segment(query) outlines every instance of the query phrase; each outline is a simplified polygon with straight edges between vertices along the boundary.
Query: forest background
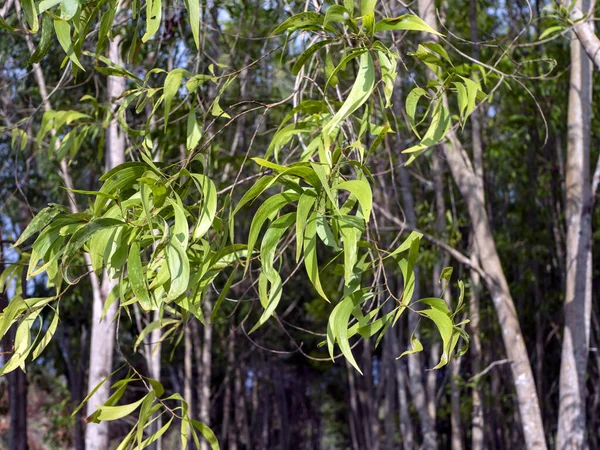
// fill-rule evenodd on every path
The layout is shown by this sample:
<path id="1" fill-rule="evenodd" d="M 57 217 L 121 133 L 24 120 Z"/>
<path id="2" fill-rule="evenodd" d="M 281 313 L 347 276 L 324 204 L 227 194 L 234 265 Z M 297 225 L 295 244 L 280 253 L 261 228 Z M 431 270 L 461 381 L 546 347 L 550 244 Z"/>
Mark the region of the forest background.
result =
<path id="1" fill-rule="evenodd" d="M 2 374 L 0 381 L 0 446 L 11 449 L 200 448 L 251 449 L 416 449 L 600 448 L 600 314 L 593 301 L 600 286 L 600 272 L 592 257 L 599 244 L 600 125 L 598 115 L 600 48 L 593 2 L 449 0 L 444 2 L 277 0 L 99 1 L 5 0 L 0 9 L 0 199 Z M 266 209 L 284 191 L 313 191 L 316 199 Z M 192 265 L 184 283 L 173 268 L 173 254 Z M 134 171 L 129 185 L 109 191 L 112 176 Z M 57 223 L 54 248 L 41 251 L 42 236 Z M 340 307 L 348 298 L 355 302 L 340 327 Z M 94 251 L 96 233 L 105 235 L 100 253 Z M 164 289 L 149 273 L 162 270 Z M 110 227 L 129 229 L 121 235 L 107 233 Z M 273 225 L 262 235 L 259 220 Z M 152 207 L 134 202 L 151 198 Z M 93 389 L 112 373 L 111 382 Z"/>

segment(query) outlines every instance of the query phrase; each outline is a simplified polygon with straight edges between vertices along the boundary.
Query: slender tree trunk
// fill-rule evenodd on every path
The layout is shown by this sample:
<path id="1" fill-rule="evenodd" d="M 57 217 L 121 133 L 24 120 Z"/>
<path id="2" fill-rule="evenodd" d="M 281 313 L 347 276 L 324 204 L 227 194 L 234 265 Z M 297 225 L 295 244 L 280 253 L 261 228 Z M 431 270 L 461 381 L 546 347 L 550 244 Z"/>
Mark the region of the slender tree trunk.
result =
<path id="1" fill-rule="evenodd" d="M 400 432 L 402 444 L 404 450 L 413 450 L 415 447 L 415 441 L 412 421 L 411 421 L 409 409 L 409 402 L 407 392 L 406 368 L 402 361 L 397 360 L 395 363 L 395 373 L 399 406 L 400 428 Z M 397 336 L 393 329 L 389 333 L 392 338 L 392 344 L 393 352 L 396 357 L 400 354 L 398 347 Z"/>
<path id="2" fill-rule="evenodd" d="M 110 307 L 104 319 L 100 321 L 105 300 L 117 282 L 110 274 L 105 271 L 101 284 L 100 295 L 94 295 L 93 302 L 93 313 L 91 330 L 90 361 L 88 380 L 88 392 L 95 388 L 102 380 L 109 376 L 112 370 L 112 364 L 115 335 L 115 326 L 114 319 L 117 308 L 116 302 Z M 106 132 L 105 143 L 105 171 L 109 170 L 124 162 L 125 148 L 125 136 L 119 129 L 116 117 L 116 99 L 125 91 L 125 79 L 121 77 L 108 76 L 107 83 L 107 96 L 112 105 L 113 117 Z M 104 450 L 109 447 L 108 422 L 102 422 L 98 424 L 88 424 L 86 430 L 86 450 Z M 87 402 L 87 414 L 91 415 L 97 407 L 105 403 L 109 396 L 110 383 L 104 383 Z M 108 58 L 118 65 L 122 65 L 119 46 L 121 41 L 120 35 L 116 34 L 108 46 Z"/>
<path id="3" fill-rule="evenodd" d="M 579 40 L 572 39 L 571 44 L 571 65 L 568 118 L 568 142 L 566 172 L 566 219 L 567 223 L 566 270 L 565 325 L 562 347 L 559 394 L 559 411 L 557 441 L 557 448 L 561 450 L 572 449 L 582 449 L 586 447 L 586 402 L 585 395 L 586 375 L 589 347 L 591 307 L 591 283 L 592 279 L 591 256 L 592 233 L 591 235 L 592 201 L 590 178 L 590 136 L 592 89 L 592 65 Z M 578 0 L 574 6 L 585 11 L 589 11 L 589 2 Z"/>
<path id="4" fill-rule="evenodd" d="M 235 411 L 236 427 L 243 439 L 242 440 L 245 444 L 245 450 L 251 450 L 251 444 L 247 413 L 245 389 L 243 376 L 245 372 L 239 363 L 235 369 L 234 389 L 235 399 Z"/>
<path id="5" fill-rule="evenodd" d="M 194 409 L 192 389 L 193 379 L 193 365 L 192 361 L 193 351 L 191 331 L 191 327 L 190 323 L 186 323 L 184 330 L 184 399 L 188 406 L 188 414 L 193 417 Z M 191 432 L 188 432 L 187 438 L 189 442 L 191 436 Z"/>
<path id="6" fill-rule="evenodd" d="M 384 448 L 386 450 L 393 450 L 395 447 L 395 425 L 394 421 L 395 413 L 395 384 L 394 363 L 395 355 L 393 353 L 390 339 L 384 339 L 383 361 L 382 362 L 385 369 L 384 374 L 384 380 L 379 382 L 385 382 L 384 413 L 384 431 L 385 435 Z"/>
<path id="7" fill-rule="evenodd" d="M 422 363 L 419 353 L 407 356 L 408 362 L 409 380 L 412 399 L 419 416 L 423 438 L 423 448 L 427 450 L 432 450 L 437 449 L 437 435 L 434 424 L 427 408 L 426 393 L 423 381 Z M 405 168 L 401 168 L 399 172 L 400 188 L 402 196 L 405 217 L 408 224 L 412 226 L 416 226 L 416 217 L 414 205 L 414 201 L 410 186 L 409 174 Z M 413 298 L 418 299 L 420 296 L 420 271 L 415 267 L 415 286 Z M 418 318 L 416 314 L 409 314 L 408 318 L 409 333 L 416 332 L 416 328 L 418 323 Z"/>
<path id="8" fill-rule="evenodd" d="M 210 427 L 210 412 L 211 390 L 212 349 L 212 324 L 207 319 L 207 324 L 203 329 L 202 358 L 202 362 L 200 382 L 200 390 L 199 403 L 200 411 L 199 420 Z M 212 310 L 212 304 L 211 293 L 210 291 L 205 295 L 203 308 L 205 317 L 210 317 Z M 203 440 L 201 443 L 201 450 L 208 450 L 209 448 L 207 441 Z"/>
<path id="9" fill-rule="evenodd" d="M 27 378 L 25 373 L 19 367 L 8 375 L 10 421 L 9 438 L 9 450 L 28 450 L 27 422 Z M 14 338 L 14 330 L 11 333 L 11 343 Z"/>
<path id="10" fill-rule="evenodd" d="M 471 335 L 471 368 L 473 375 L 479 374 L 481 367 L 482 349 L 480 335 L 480 305 L 479 307 L 481 289 L 479 272 L 470 270 L 472 287 L 469 308 Z M 476 380 L 472 391 L 471 432 L 471 444 L 472 450 L 484 450 L 484 421 L 481 384 L 480 380 Z M 473 162 L 474 172 L 483 190 L 484 184 L 482 126 L 482 116 L 479 108 L 476 108 L 471 114 L 470 118 L 473 155 Z M 472 50 L 472 57 L 480 61 L 479 31 L 477 19 L 478 11 L 478 0 L 470 0 L 470 8 L 469 15 L 471 39 L 473 43 Z M 471 259 L 474 264 L 480 264 L 474 236 L 471 232 L 470 239 L 471 243 Z"/>
<path id="11" fill-rule="evenodd" d="M 452 450 L 462 450 L 460 407 L 460 392 L 457 379 L 459 375 L 460 371 L 459 361 L 452 359 L 449 364 L 450 372 L 450 383 L 451 425 L 452 434 L 451 437 L 451 444 Z M 446 234 L 446 214 L 444 190 L 443 167 L 442 161 L 438 154 L 434 154 L 432 160 L 432 171 L 435 195 L 436 213 L 436 231 L 439 237 L 445 238 Z M 443 297 L 450 309 L 451 303 L 450 287 L 448 287 L 442 292 L 440 278 L 443 267 L 449 265 L 449 256 L 445 254 L 438 255 L 437 261 L 434 265 L 433 275 L 434 293 L 436 297 Z M 436 392 L 436 387 L 435 378 L 427 382 L 433 386 L 430 388 L 429 397 L 430 409 L 433 408 L 433 420 L 435 424 Z M 439 357 L 439 343 L 438 350 L 433 364 L 437 364 Z M 430 371 L 428 377 L 435 372 Z"/>
<path id="12" fill-rule="evenodd" d="M 469 312 L 471 335 L 471 344 L 470 348 L 471 364 L 471 370 L 473 375 L 478 374 L 481 370 L 482 348 L 480 334 L 480 295 L 481 289 L 479 273 L 475 270 L 471 270 L 471 282 L 472 288 L 470 293 Z M 476 380 L 472 389 L 471 434 L 471 446 L 472 450 L 484 450 L 484 421 L 482 395 L 480 380 Z M 471 257 L 474 264 L 478 264 L 477 257 L 478 251 L 473 247 Z"/>
<path id="13" fill-rule="evenodd" d="M 455 181 L 467 206 L 479 252 L 483 270 L 489 275 L 488 286 L 498 317 L 508 358 L 511 360 L 511 366 L 526 447 L 530 450 L 546 449 L 546 443 L 535 383 L 523 335 L 520 326 L 517 313 L 497 251 L 486 211 L 486 204 L 482 185 L 475 173 L 472 164 L 457 137 L 455 131 L 451 129 L 446 137 L 451 142 L 442 144 L 444 154 Z M 419 0 L 419 11 L 423 19 L 433 28 L 437 29 L 435 7 L 432 0 Z"/>
<path id="14" fill-rule="evenodd" d="M 95 343 L 104 342 L 105 351 L 94 355 L 90 352 L 90 377 L 93 372 L 94 376 L 98 381 L 92 384 L 88 377 L 88 391 L 94 387 L 109 374 L 112 366 L 112 357 L 113 339 L 105 339 L 115 334 L 112 319 L 116 311 L 116 304 L 109 308 L 101 329 L 96 330 Z M 103 307 L 104 301 L 112 288 L 114 282 L 109 282 L 105 275 L 101 285 L 96 273 L 91 268 L 91 260 L 88 254 L 85 254 L 85 260 L 88 267 L 92 292 L 93 314 L 92 341 L 94 341 L 94 326 L 99 320 Z M 86 428 L 86 446 L 87 450 L 107 448 L 108 444 L 108 437 L 107 422 L 90 425 Z M 33 74 L 40 91 L 44 111 L 50 111 L 52 107 L 43 72 L 39 64 L 32 64 Z M 95 405 L 102 404 L 108 397 L 110 384 L 106 383 L 88 400 L 87 415 L 94 413 Z M 67 160 L 62 159 L 60 163 L 59 173 L 67 189 L 73 190 L 74 186 L 68 168 Z M 67 194 L 71 211 L 75 214 L 78 210 L 73 192 Z M 110 354 L 108 370 L 97 365 L 105 354 Z M 118 92 L 113 88 L 115 98 L 124 90 L 124 80 L 117 77 L 109 77 L 109 81 L 114 78 L 119 83 L 123 84 L 123 89 Z M 30 53 L 34 52 L 34 46 L 29 34 L 25 34 L 26 40 Z M 120 41 L 120 37 L 116 36 L 114 41 L 109 44 L 109 51 L 119 52 L 112 46 Z M 88 430 L 98 428 L 98 433 L 89 431 L 94 435 L 88 438 Z M 121 163 L 124 158 L 124 139 L 121 148 Z M 116 119 L 110 126 L 116 131 Z M 111 141 L 107 133 L 107 148 Z M 60 140 L 56 139 L 56 149 L 60 144 Z M 118 146 L 113 146 L 116 155 Z M 110 168 L 108 158 L 106 166 Z M 92 362 L 95 364 L 92 372 Z M 106 334 L 112 329 L 112 333 Z M 101 398 L 105 399 L 98 403 Z"/>
<path id="15" fill-rule="evenodd" d="M 229 336 L 227 350 L 227 373 L 225 377 L 225 390 L 223 404 L 223 413 L 221 433 L 221 442 L 224 448 L 233 448 L 234 444 L 229 441 L 229 433 L 231 413 L 231 379 L 230 375 L 232 372 L 235 365 L 235 333 L 232 329 Z M 224 446 L 228 443 L 228 447 Z"/>
<path id="16" fill-rule="evenodd" d="M 358 396 L 354 369 L 347 360 L 345 362 L 348 381 L 349 399 L 350 410 L 348 414 L 349 416 L 349 424 L 352 446 L 354 450 L 358 450 L 364 448 L 364 440 L 361 428 L 360 414 L 358 402 Z"/>

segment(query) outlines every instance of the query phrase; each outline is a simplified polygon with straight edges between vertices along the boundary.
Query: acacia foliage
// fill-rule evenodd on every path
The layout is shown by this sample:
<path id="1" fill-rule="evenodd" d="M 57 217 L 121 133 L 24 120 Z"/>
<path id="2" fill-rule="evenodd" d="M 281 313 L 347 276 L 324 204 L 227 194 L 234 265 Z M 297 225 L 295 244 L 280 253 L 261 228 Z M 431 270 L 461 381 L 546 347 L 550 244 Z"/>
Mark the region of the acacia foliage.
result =
<path id="1" fill-rule="evenodd" d="M 160 313 L 137 337 L 136 348 L 152 330 L 163 328 L 164 336 L 177 336 L 191 317 L 205 324 L 216 317 L 231 285 L 239 273 L 248 274 L 253 264 L 259 265 L 258 294 L 263 310 L 251 333 L 275 315 L 285 284 L 277 268 L 284 253 L 292 252 L 315 292 L 325 301 L 335 303 L 328 320 L 326 345 L 333 360 L 336 347 L 359 372 L 350 344 L 352 337 L 377 337 L 377 343 L 407 309 L 432 321 L 439 331 L 443 349 L 437 369 L 448 363 L 462 337 L 459 355 L 467 351 L 468 337 L 457 317 L 463 306 L 464 286 L 459 282 L 460 298 L 454 311 L 440 298 L 413 299 L 414 274 L 421 234 L 413 231 L 399 246 L 383 249 L 369 228 L 375 214 L 368 159 L 394 129 L 390 107 L 400 56 L 378 37 L 394 30 L 436 33 L 414 14 L 375 20 L 375 1 L 363 1 L 359 10 L 350 0 L 321 12 L 303 12 L 288 18 L 273 30 L 272 38 L 285 33 L 288 42 L 312 41 L 292 66 L 292 75 L 299 77 L 298 101 L 279 125 L 263 158 L 252 158 L 261 172 L 239 201 L 233 204 L 230 189 L 219 192 L 209 175 L 206 151 L 215 135 L 202 132 L 205 122 L 236 119 L 220 106 L 220 97 L 240 74 L 225 67 L 210 65 L 208 73 L 196 74 L 180 68 L 169 71 L 157 67 L 142 76 L 101 56 L 117 22 L 125 20 L 118 1 L 82 3 L 66 0 L 58 2 L 23 1 L 24 31 L 41 37 L 29 63 L 41 62 L 55 36 L 66 55 L 61 65 L 75 74 L 86 69 L 80 60 L 91 57 L 98 73 L 127 78 L 129 86 L 114 114 L 133 144 L 132 160 L 102 175 L 99 191 L 73 190 L 91 199 L 89 209 L 76 214 L 54 203 L 38 213 L 15 244 L 29 260 L 27 277 L 44 274 L 55 295 L 42 298 L 13 298 L 0 317 L 0 336 L 17 323 L 14 353 L 0 372 L 4 374 L 40 356 L 58 327 L 60 303 L 66 292 L 91 270 L 120 280 L 105 302 L 105 309 L 118 301 L 117 322 L 130 315 L 133 307 Z M 411 163 L 421 152 L 441 141 L 452 124 L 452 115 L 441 94 L 447 91 L 456 95 L 458 125 L 462 124 L 484 96 L 479 81 L 487 75 L 476 66 L 455 66 L 441 44 L 424 43 L 411 55 L 434 71 L 436 79 L 423 88 L 418 86 L 407 96 L 405 108 L 409 124 L 421 142 L 405 150 Z M 217 439 L 209 428 L 191 417 L 185 400 L 178 394 L 166 395 L 160 381 L 144 377 L 128 363 L 130 375 L 113 383 L 114 394 L 87 421 L 114 421 L 136 412 L 139 418 L 119 448 L 145 448 L 165 433 L 175 418 L 180 419 L 182 437 L 190 433 L 197 444 L 198 432 L 217 449 Z M 112 115 L 93 97 L 84 96 L 82 108 L 45 112 L 35 141 L 58 144 L 58 157 L 75 156 L 82 142 L 100 134 Z M 167 133 L 174 110 L 186 110 L 186 157 L 174 165 L 153 161 L 153 135 L 158 127 Z M 132 2 L 131 20 L 146 29 L 141 41 L 148 42 L 161 26 L 161 0 L 146 3 L 145 15 L 138 2 Z M 391 267 L 401 271 L 404 291 L 399 299 L 383 285 L 371 283 L 376 274 Z M 246 244 L 236 242 L 236 216 L 244 208 L 255 208 Z M 201 304 L 216 278 L 224 274 L 227 280 L 208 317 Z M 199 2 L 185 2 L 195 44 L 199 45 Z M 141 384 L 148 393 L 134 403 L 117 405 L 131 383 Z M 341 295 L 334 298 L 321 284 L 322 273 L 338 277 L 343 286 Z M 218 93 L 207 111 L 199 111 L 200 87 L 208 84 Z M 324 80 L 317 95 L 302 87 L 308 72 Z M 301 155 L 283 154 L 295 138 L 303 142 Z M 354 81 L 347 91 L 339 90 L 341 74 L 351 73 Z M 37 324 L 45 308 L 55 312 L 49 326 Z M 147 432 L 159 415 L 165 415 L 164 425 L 152 435 Z M 98 33 L 95 52 L 83 49 L 91 33 Z M 151 112 L 144 125 L 129 118 L 149 108 Z M 26 142 L 27 132 L 13 126 L 14 141 Z M 18 278 L 19 266 L 9 266 L 2 279 Z M 412 348 L 401 355 L 422 351 L 423 347 L 413 333 Z M 90 254 L 91 268 L 79 264 L 83 252 Z M 448 287 L 452 270 L 444 270 L 442 277 Z M 127 53 L 138 51 L 135 34 Z M 3 20 L 2 27 L 15 31 L 15 26 Z M 30 249 L 24 245 L 36 236 Z"/>

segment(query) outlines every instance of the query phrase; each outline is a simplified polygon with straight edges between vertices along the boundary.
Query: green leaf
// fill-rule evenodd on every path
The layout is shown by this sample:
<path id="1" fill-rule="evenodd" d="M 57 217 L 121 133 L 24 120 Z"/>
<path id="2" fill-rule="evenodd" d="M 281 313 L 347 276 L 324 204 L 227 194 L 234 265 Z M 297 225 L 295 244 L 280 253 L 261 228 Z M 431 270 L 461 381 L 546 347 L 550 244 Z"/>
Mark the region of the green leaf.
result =
<path id="1" fill-rule="evenodd" d="M 66 212 L 63 208 L 57 205 L 51 205 L 43 209 L 32 219 L 17 241 L 13 244 L 13 248 L 20 245 L 36 233 L 40 231 L 52 222 L 53 220 L 58 214 Z"/>
<path id="2" fill-rule="evenodd" d="M 100 192 L 111 195 L 118 194 L 122 191 L 132 188 L 137 181 L 149 169 L 146 164 L 138 162 L 127 162 L 116 167 L 103 175 L 100 179 L 103 183 Z M 95 216 L 99 216 L 102 210 L 108 201 L 108 197 L 100 196 L 95 199 L 93 210 Z"/>
<path id="3" fill-rule="evenodd" d="M 418 353 L 422 351 L 423 351 L 423 346 L 419 339 L 416 337 L 414 331 L 410 338 L 412 349 L 410 350 L 405 351 L 395 359 L 399 359 L 407 355 Z"/>
<path id="4" fill-rule="evenodd" d="M 463 121 L 465 120 L 465 112 L 467 107 L 468 101 L 467 89 L 463 83 L 457 82 L 453 83 L 457 90 L 457 99 L 460 119 Z"/>
<path id="5" fill-rule="evenodd" d="M 452 66 L 453 66 L 453 64 L 447 52 L 446 51 L 440 44 L 434 43 L 428 42 L 430 43 L 423 43 L 422 45 L 426 48 L 442 57 L 445 60 Z"/>
<path id="6" fill-rule="evenodd" d="M 274 268 L 274 261 L 277 245 L 287 230 L 295 223 L 296 213 L 290 213 L 283 215 L 273 222 L 267 230 L 262 240 L 260 253 L 261 257 L 261 273 L 259 279 L 259 296 L 261 303 L 265 309 L 258 321 L 249 333 L 251 333 L 264 324 L 273 314 L 281 298 L 282 292 L 282 284 L 281 277 Z M 270 292 L 268 286 L 269 282 L 271 286 Z"/>
<path id="7" fill-rule="evenodd" d="M 200 50 L 200 0 L 185 0 L 185 6 L 188 11 L 189 20 L 192 31 L 192 33 L 197 50 Z"/>
<path id="8" fill-rule="evenodd" d="M 37 33 L 39 28 L 38 13 L 35 5 L 34 0 L 21 0 L 21 7 L 26 21 L 29 26 L 29 32 L 33 34 Z"/>
<path id="9" fill-rule="evenodd" d="M 340 249 L 334 236 L 332 230 L 327 221 L 326 217 L 321 215 L 317 217 L 316 231 L 318 236 L 324 244 L 332 248 L 338 252 Z"/>
<path id="10" fill-rule="evenodd" d="M 413 230 L 409 235 L 398 248 L 391 253 L 385 257 L 394 257 L 405 251 L 411 249 L 414 240 L 420 240 L 422 237 L 422 233 L 417 232 Z"/>
<path id="11" fill-rule="evenodd" d="M 468 117 L 476 107 L 477 95 L 479 91 L 479 87 L 478 83 L 473 80 L 469 78 L 461 77 L 465 84 L 467 92 L 467 105 L 465 113 L 465 117 Z"/>
<path id="12" fill-rule="evenodd" d="M 133 403 L 128 404 L 119 406 L 99 406 L 98 409 L 100 412 L 96 419 L 102 421 L 111 421 L 115 420 L 120 419 L 127 416 L 132 413 L 140 406 L 147 396 L 144 396 L 143 398 Z"/>
<path id="13" fill-rule="evenodd" d="M 443 351 L 439 363 L 432 369 L 437 369 L 447 364 L 450 359 L 450 348 L 453 331 L 453 325 L 449 316 L 443 312 L 437 309 L 428 309 L 420 311 L 420 313 L 426 316 L 434 322 L 442 338 L 443 344 Z"/>
<path id="14" fill-rule="evenodd" d="M 62 0 L 61 2 L 60 15 L 61 19 L 68 21 L 72 19 L 76 14 L 79 7 L 79 3 L 78 0 Z"/>
<path id="15" fill-rule="evenodd" d="M 150 436 L 146 439 L 139 445 L 134 450 L 141 450 L 149 447 L 153 443 L 157 441 L 169 428 L 175 417 L 171 417 L 171 419 L 167 422 L 155 433 Z"/>
<path id="16" fill-rule="evenodd" d="M 42 27 L 40 40 L 36 49 L 34 53 L 30 57 L 27 62 L 27 65 L 38 63 L 44 58 L 49 51 L 52 43 L 53 33 L 54 30 L 52 17 L 48 14 L 43 14 L 42 19 Z"/>
<path id="17" fill-rule="evenodd" d="M 328 70 L 327 76 L 327 80 L 325 90 L 326 90 L 329 85 L 335 86 L 337 82 L 332 82 L 335 78 L 337 81 L 337 74 L 340 70 L 344 70 L 349 62 L 354 59 L 367 52 L 368 52 L 368 48 L 361 47 L 352 51 L 346 56 L 340 62 L 333 71 Z"/>
<path id="18" fill-rule="evenodd" d="M 281 33 L 288 30 L 305 29 L 319 29 L 323 24 L 324 16 L 314 12 L 303 12 L 289 18 L 279 25 L 271 34 L 271 36 Z"/>
<path id="19" fill-rule="evenodd" d="M 301 256 L 304 240 L 304 229 L 311 211 L 316 200 L 315 194 L 310 191 L 307 191 L 301 195 L 298 201 L 296 219 L 296 262 L 299 262 Z"/>
<path id="20" fill-rule="evenodd" d="M 360 59 L 360 65 L 355 82 L 347 98 L 341 108 L 329 122 L 325 126 L 323 130 L 325 135 L 330 135 L 338 125 L 367 101 L 372 92 L 375 80 L 375 73 L 373 61 L 371 55 L 367 52 L 361 54 Z"/>
<path id="21" fill-rule="evenodd" d="M 190 422 L 194 428 L 196 428 L 208 442 L 212 450 L 219 450 L 219 444 L 217 438 L 213 432 L 208 426 L 203 423 L 196 420 L 190 420 Z"/>
<path id="22" fill-rule="evenodd" d="M 558 25 L 547 28 L 543 31 L 539 37 L 539 40 L 542 40 L 549 36 L 553 34 L 561 31 L 565 29 L 565 25 Z"/>
<path id="23" fill-rule="evenodd" d="M 161 0 L 148 0 L 146 4 L 146 31 L 142 38 L 142 42 L 145 42 L 153 36 L 159 30 L 161 21 L 162 8 L 162 4 Z"/>
<path id="24" fill-rule="evenodd" d="M 152 309 L 152 301 L 151 301 L 146 283 L 146 278 L 142 266 L 140 246 L 138 241 L 134 240 L 131 244 L 128 260 L 128 278 L 134 294 L 143 310 L 148 311 Z"/>
<path id="25" fill-rule="evenodd" d="M 337 342 L 342 353 L 351 365 L 360 373 L 362 373 L 352 353 L 349 341 L 349 333 L 348 326 L 350 317 L 355 308 L 359 308 L 362 303 L 372 296 L 373 294 L 363 289 L 355 292 L 351 295 L 346 297 L 339 303 L 335 307 L 330 315 L 328 322 L 327 339 L 331 357 L 333 358 L 333 343 Z"/>
<path id="26" fill-rule="evenodd" d="M 377 53 L 382 75 L 382 80 L 384 84 L 384 94 L 386 101 L 386 107 L 391 107 L 391 99 L 393 92 L 395 81 L 398 73 L 396 69 L 398 59 L 397 55 L 390 52 L 386 52 L 378 51 Z"/>
<path id="27" fill-rule="evenodd" d="M 217 204 L 217 193 L 215 185 L 208 177 L 198 174 L 192 174 L 192 178 L 197 185 L 203 196 L 199 219 L 193 231 L 193 240 L 197 240 L 204 236 L 212 225 L 216 214 Z"/>
<path id="28" fill-rule="evenodd" d="M 427 32 L 441 36 L 443 35 L 432 28 L 419 17 L 411 14 L 407 14 L 394 18 L 386 18 L 376 22 L 374 30 L 375 32 L 395 30 L 401 30 L 418 31 Z"/>
<path id="29" fill-rule="evenodd" d="M 166 301 L 175 299 L 184 293 L 188 287 L 190 275 L 190 266 L 188 257 L 186 252 L 188 241 L 188 226 L 181 200 L 177 197 L 176 201 L 168 199 L 173 208 L 175 215 L 175 223 L 170 232 L 168 244 L 166 250 L 166 259 L 170 276 L 170 286 L 167 294 Z"/>
<path id="30" fill-rule="evenodd" d="M 329 23 L 333 22 L 342 23 L 346 23 L 351 17 L 351 13 L 344 6 L 340 5 L 331 5 L 327 10 L 325 14 L 324 22 L 323 23 L 323 27 L 326 27 Z"/>
<path id="31" fill-rule="evenodd" d="M 319 275 L 319 267 L 317 257 L 316 245 L 317 243 L 316 238 L 317 214 L 313 212 L 310 217 L 306 225 L 304 236 L 304 250 L 305 258 L 304 263 L 307 274 L 312 284 L 320 296 L 329 301 L 322 287 Z"/>
<path id="32" fill-rule="evenodd" d="M 234 215 L 244 206 L 249 202 L 253 200 L 261 194 L 272 184 L 273 176 L 261 176 L 253 186 L 245 192 L 233 212 Z"/>
<path id="33" fill-rule="evenodd" d="M 189 72 L 184 69 L 178 68 L 169 72 L 165 78 L 163 96 L 164 94 L 164 129 L 166 133 L 170 110 L 173 98 L 176 94 L 181 86 L 182 80 L 184 76 L 189 76 Z"/>
<path id="34" fill-rule="evenodd" d="M 361 0 L 361 15 L 363 16 L 374 13 L 374 10 L 377 0 Z"/>
<path id="35" fill-rule="evenodd" d="M 200 140 L 201 136 L 201 129 L 197 121 L 195 111 L 189 111 L 187 122 L 187 129 L 186 148 L 189 152 L 193 150 L 198 144 Z"/>
<path id="36" fill-rule="evenodd" d="M 73 44 L 71 38 L 71 27 L 70 23 L 60 19 L 54 19 L 54 27 L 56 35 L 61 46 L 71 61 L 78 67 L 83 71 L 85 71 L 78 58 L 74 51 Z"/>
<path id="37" fill-rule="evenodd" d="M 258 236 L 262 227 L 266 220 L 276 215 L 282 207 L 289 203 L 299 199 L 299 195 L 292 192 L 284 192 L 273 196 L 268 199 L 259 207 L 254 216 L 250 227 L 247 250 L 248 254 L 248 258 L 251 258 L 254 247 L 258 239 Z"/>
<path id="38" fill-rule="evenodd" d="M 134 347 L 134 351 L 136 351 L 140 344 L 144 341 L 145 337 L 149 335 L 152 331 L 163 328 L 180 323 L 180 321 L 176 319 L 160 319 L 151 322 L 140 332 L 135 342 Z"/>
<path id="39" fill-rule="evenodd" d="M 35 348 L 32 353 L 32 358 L 33 360 L 37 359 L 50 342 L 56 331 L 58 325 L 59 315 L 57 309 L 51 322 L 43 337 Z"/>
<path id="40" fill-rule="evenodd" d="M 328 44 L 332 42 L 332 40 L 322 40 L 312 45 L 301 54 L 296 61 L 292 68 L 292 75 L 296 76 L 311 57 L 319 50 Z"/>
<path id="41" fill-rule="evenodd" d="M 237 265 L 236 268 L 231 272 L 216 301 L 214 305 L 213 310 L 210 317 L 210 322 L 213 322 L 228 292 L 232 285 L 234 280 L 237 273 Z"/>
<path id="42" fill-rule="evenodd" d="M 372 191 L 369 183 L 364 180 L 349 180 L 338 184 L 337 188 L 348 191 L 357 198 L 362 210 L 366 222 L 369 222 L 372 209 Z"/>
<path id="43" fill-rule="evenodd" d="M 415 128 L 415 118 L 417 106 L 420 99 L 422 96 L 428 97 L 427 91 L 422 88 L 415 88 L 408 94 L 405 107 L 409 123 L 409 124 L 417 136 L 419 136 Z"/>

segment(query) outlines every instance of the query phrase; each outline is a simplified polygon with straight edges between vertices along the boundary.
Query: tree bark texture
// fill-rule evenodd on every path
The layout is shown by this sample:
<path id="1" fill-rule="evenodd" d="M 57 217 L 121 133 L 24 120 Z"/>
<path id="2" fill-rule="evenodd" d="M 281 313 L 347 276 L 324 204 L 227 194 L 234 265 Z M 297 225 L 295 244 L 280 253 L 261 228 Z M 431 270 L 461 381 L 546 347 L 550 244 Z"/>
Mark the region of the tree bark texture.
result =
<path id="1" fill-rule="evenodd" d="M 566 270 L 565 325 L 563 336 L 559 388 L 559 411 L 557 441 L 557 448 L 561 450 L 572 449 L 581 449 L 586 447 L 586 410 L 585 389 L 590 333 L 592 267 L 591 269 L 592 217 L 592 199 L 590 179 L 590 136 L 592 89 L 592 63 L 584 51 L 583 42 L 573 39 L 571 43 L 571 63 L 568 120 L 568 140 L 566 174 L 566 216 L 567 228 L 566 251 Z M 589 3 L 580 0 L 575 3 L 575 8 L 586 11 L 589 9 Z"/>
<path id="2" fill-rule="evenodd" d="M 532 370 L 516 310 L 495 244 L 486 209 L 483 186 L 476 174 L 472 164 L 454 130 L 450 129 L 447 135 L 447 142 L 442 144 L 443 153 L 454 179 L 467 206 L 483 270 L 490 276 L 486 280 L 499 321 L 507 354 L 511 362 L 511 367 L 526 448 L 530 450 L 546 449 L 546 443 L 535 383 Z M 430 0 L 419 0 L 419 11 L 421 18 L 433 28 L 438 29 L 434 2 Z"/>

